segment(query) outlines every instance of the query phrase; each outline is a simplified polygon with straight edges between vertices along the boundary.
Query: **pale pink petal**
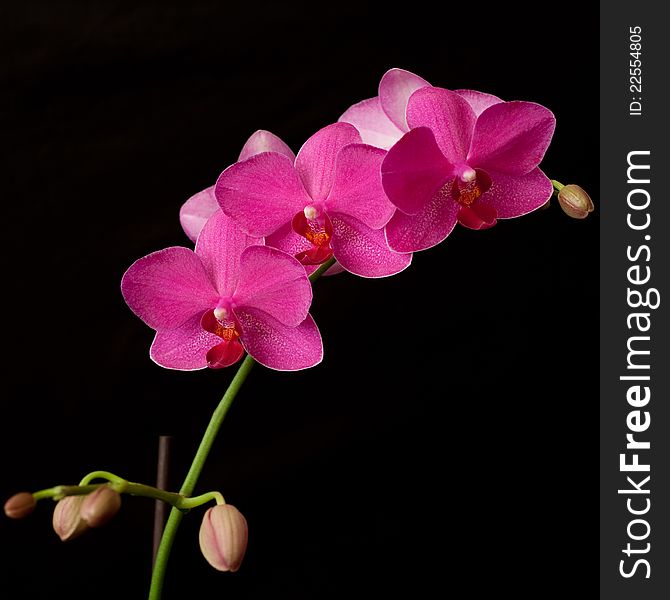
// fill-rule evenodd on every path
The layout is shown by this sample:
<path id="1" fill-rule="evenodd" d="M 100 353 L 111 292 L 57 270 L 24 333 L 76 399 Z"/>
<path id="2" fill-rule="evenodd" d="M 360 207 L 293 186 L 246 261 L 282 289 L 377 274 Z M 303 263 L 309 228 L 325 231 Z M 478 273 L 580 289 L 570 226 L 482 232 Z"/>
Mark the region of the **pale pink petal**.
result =
<path id="1" fill-rule="evenodd" d="M 415 92 L 410 98 L 407 110 L 407 119 L 411 129 L 418 127 L 429 127 L 433 132 L 438 145 L 444 155 L 452 164 L 457 165 L 464 161 L 469 150 L 473 132 L 477 118 L 474 111 L 463 97 L 451 91 L 440 88 L 426 87 Z"/>
<path id="2" fill-rule="evenodd" d="M 296 259 L 277 249 L 265 246 L 252 246 L 245 250 L 241 256 L 239 282 L 233 298 L 235 306 L 247 309 L 256 309 L 264 311 L 285 325 L 296 326 L 306 318 L 312 299 L 312 289 L 304 268 Z"/>
<path id="3" fill-rule="evenodd" d="M 183 370 L 195 370 L 204 368 L 208 365 L 206 357 L 208 350 L 223 341 L 217 336 L 204 330 L 200 324 L 202 313 L 197 313 L 178 328 L 167 330 L 161 330 L 157 332 L 151 347 L 150 354 L 152 360 L 161 366 L 172 369 Z"/>
<path id="4" fill-rule="evenodd" d="M 406 110 L 409 98 L 415 91 L 424 87 L 430 87 L 430 84 L 422 78 L 408 71 L 397 68 L 393 68 L 386 72 L 380 81 L 379 90 L 379 98 L 382 109 L 389 118 L 401 131 L 405 132 L 409 130 L 406 114 Z"/>
<path id="5" fill-rule="evenodd" d="M 200 258 L 211 280 L 214 284 L 221 297 L 231 297 L 237 285 L 240 265 L 240 257 L 247 246 L 263 243 L 261 239 L 248 236 L 239 228 L 235 222 L 221 211 L 217 211 L 206 223 L 197 239 L 195 252 Z"/>
<path id="6" fill-rule="evenodd" d="M 251 135 L 241 150 L 238 161 L 243 161 L 257 154 L 265 152 L 276 152 L 284 155 L 294 162 L 295 156 L 287 144 L 274 134 L 265 130 L 258 130 Z"/>
<path id="7" fill-rule="evenodd" d="M 340 117 L 338 121 L 352 124 L 358 129 L 363 142 L 384 149 L 388 149 L 402 137 L 403 133 L 388 117 L 383 111 L 378 96 L 360 102 L 352 106 Z"/>
<path id="8" fill-rule="evenodd" d="M 460 205 L 452 199 L 450 193 L 446 190 L 450 186 L 446 186 L 443 190 L 434 195 L 430 202 L 418 213 L 414 215 L 407 215 L 398 210 L 386 226 L 386 237 L 390 248 L 398 252 L 413 252 L 423 250 L 435 246 L 444 240 L 452 231 L 457 221 L 457 215 Z"/>
<path id="9" fill-rule="evenodd" d="M 460 89 L 462 90 L 455 90 L 455 92 L 467 100 L 474 111 L 476 116 L 479 116 L 484 110 L 490 106 L 503 102 L 501 99 L 493 95 L 473 90 Z"/>
<path id="10" fill-rule="evenodd" d="M 335 163 L 338 152 L 347 144 L 360 143 L 362 138 L 354 126 L 348 123 L 340 122 L 324 127 L 309 138 L 301 148 L 296 158 L 295 167 L 309 195 L 315 201 L 322 201 L 326 199 L 331 189 L 335 174 Z"/>
<path id="11" fill-rule="evenodd" d="M 285 371 L 291 371 L 305 369 L 316 365 L 323 359 L 323 346 L 319 331 L 310 314 L 298 327 L 291 327 L 284 325 L 266 313 L 257 309 L 249 308 L 234 309 L 236 316 L 243 329 L 241 339 L 248 353 L 257 361 L 268 368 Z"/>
<path id="12" fill-rule="evenodd" d="M 349 215 L 334 213 L 330 215 L 333 225 L 333 237 L 331 242 L 334 256 L 343 268 L 352 273 L 366 278 L 376 278 L 388 276 L 398 273 L 408 267 L 412 258 L 412 254 L 401 254 L 391 251 L 387 244 L 383 229 L 372 229 Z"/>
<path id="13" fill-rule="evenodd" d="M 290 159 L 284 155 L 274 152 L 255 155 L 226 169 L 219 177 L 215 189 L 215 194 L 220 207 L 229 216 L 248 234 L 260 237 L 268 235 L 292 219 L 296 212 L 301 210 L 311 202 Z"/>
<path id="14" fill-rule="evenodd" d="M 191 250 L 181 247 L 171 247 L 143 257 L 131 265 L 122 278 L 121 289 L 124 298 L 130 309 L 148 325 L 155 329 L 179 327 L 194 315 L 216 305 L 219 295 L 212 283 L 199 257 Z"/>
<path id="15" fill-rule="evenodd" d="M 468 165 L 513 175 L 522 175 L 537 167 L 544 155 L 552 138 L 556 123 L 554 115 L 547 108 L 531 102 L 516 101 L 496 104 L 486 109 L 477 120 L 468 159 Z"/>
<path id="16" fill-rule="evenodd" d="M 373 229 L 381 229 L 391 217 L 395 209 L 387 197 L 382 186 L 381 175 L 381 165 L 386 154 L 384 150 L 367 145 L 353 144 L 344 147 L 337 156 L 335 170 L 335 180 L 329 196 L 325 203 L 326 210 L 351 215 Z"/>
<path id="17" fill-rule="evenodd" d="M 512 218 L 524 215 L 542 206 L 552 196 L 553 188 L 551 182 L 539 168 L 535 169 L 524 176 L 516 176 L 493 172 L 489 173 L 492 180 L 492 187 L 479 198 L 477 202 L 495 208 L 498 214 L 498 218 Z"/>
<path id="18" fill-rule="evenodd" d="M 416 214 L 426 206 L 437 191 L 444 185 L 446 180 L 452 178 L 454 168 L 440 151 L 432 131 L 426 127 L 420 127 L 410 131 L 388 152 L 381 166 L 381 175 L 383 187 L 390 201 L 402 211 L 408 214 Z"/>
<path id="19" fill-rule="evenodd" d="M 220 208 L 214 194 L 214 185 L 194 195 L 183 204 L 180 210 L 180 220 L 182 227 L 189 238 L 193 241 L 195 241 L 206 221 Z"/>

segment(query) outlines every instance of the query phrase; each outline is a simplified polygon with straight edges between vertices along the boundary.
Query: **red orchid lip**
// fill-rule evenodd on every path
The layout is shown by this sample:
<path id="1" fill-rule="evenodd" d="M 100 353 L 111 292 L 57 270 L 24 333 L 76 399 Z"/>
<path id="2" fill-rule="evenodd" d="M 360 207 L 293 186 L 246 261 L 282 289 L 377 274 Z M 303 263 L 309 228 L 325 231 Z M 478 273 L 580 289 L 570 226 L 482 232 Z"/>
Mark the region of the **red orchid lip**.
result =
<path id="1" fill-rule="evenodd" d="M 312 248 L 295 254 L 295 258 L 304 265 L 317 265 L 326 262 L 333 254 L 330 243 L 332 238 L 333 230 L 332 222 L 326 213 L 322 211 L 317 207 L 310 205 L 300 212 L 296 213 L 291 222 L 293 231 L 308 241 L 312 244 Z M 308 218 L 308 215 L 313 218 Z"/>

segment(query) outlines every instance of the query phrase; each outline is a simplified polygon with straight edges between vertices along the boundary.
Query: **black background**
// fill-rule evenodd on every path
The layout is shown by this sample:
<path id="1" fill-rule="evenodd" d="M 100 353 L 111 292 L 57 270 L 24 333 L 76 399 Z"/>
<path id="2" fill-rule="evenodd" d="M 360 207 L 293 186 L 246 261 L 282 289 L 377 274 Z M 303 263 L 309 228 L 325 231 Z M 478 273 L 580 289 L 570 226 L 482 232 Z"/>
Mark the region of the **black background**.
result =
<path id="1" fill-rule="evenodd" d="M 174 435 L 173 486 L 177 489 L 210 415 L 232 374 L 232 370 L 185 373 L 162 370 L 147 358 L 152 332 L 125 307 L 118 288 L 122 273 L 137 257 L 170 245 L 189 245 L 178 221 L 178 209 L 190 195 L 212 184 L 256 128 L 270 129 L 296 150 L 317 129 L 332 122 L 354 102 L 375 95 L 379 78 L 390 66 L 404 67 L 443 87 L 474 89 L 544 104 L 557 114 L 557 131 L 542 166 L 550 177 L 583 185 L 597 201 L 598 28 L 597 3 L 560 2 L 550 21 L 535 4 L 482 5 L 413 3 L 378 5 L 361 1 L 314 4 L 199 2 L 25 2 L 5 5 L 0 18 L 2 125 L 4 386 L 0 446 L 2 495 L 76 481 L 89 470 L 108 469 L 136 481 L 153 482 L 158 434 Z M 598 212 L 585 221 L 572 221 L 555 206 L 477 233 L 459 227 L 441 246 L 416 255 L 409 270 L 386 280 L 362 280 L 346 274 L 318 282 L 313 308 L 327 351 L 321 366 L 295 375 L 256 368 L 231 410 L 197 489 L 219 489 L 249 520 L 250 544 L 243 568 L 235 575 L 214 572 L 198 552 L 199 513 L 185 518 L 173 552 L 165 598 L 209 592 L 232 598 L 338 598 L 345 595 L 435 597 L 464 585 L 468 599 L 492 590 L 535 599 L 549 589 L 560 595 L 595 586 L 596 521 Z M 45 503 L 23 523 L 0 519 L 0 583 L 3 597 L 118 597 L 143 598 L 148 587 L 151 551 L 152 501 L 128 498 L 113 525 L 64 546 L 50 529 L 51 504 Z"/>

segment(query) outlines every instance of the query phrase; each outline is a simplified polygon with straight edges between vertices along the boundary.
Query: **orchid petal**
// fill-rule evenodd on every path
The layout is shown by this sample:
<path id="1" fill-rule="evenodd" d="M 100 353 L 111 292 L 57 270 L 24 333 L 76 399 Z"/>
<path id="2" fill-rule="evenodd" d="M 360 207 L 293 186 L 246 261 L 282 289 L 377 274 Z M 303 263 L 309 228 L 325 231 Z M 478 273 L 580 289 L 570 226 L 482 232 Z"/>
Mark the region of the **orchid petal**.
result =
<path id="1" fill-rule="evenodd" d="M 489 94 L 473 90 L 462 89 L 460 90 L 455 90 L 456 93 L 466 99 L 474 111 L 477 117 L 487 108 L 490 106 L 503 102 L 504 101 L 496 96 Z"/>
<path id="2" fill-rule="evenodd" d="M 220 208 L 214 194 L 214 186 L 211 186 L 197 193 L 187 200 L 182 206 L 180 210 L 180 222 L 186 234 L 192 241 L 196 240 L 206 221 Z"/>
<path id="3" fill-rule="evenodd" d="M 414 215 L 406 215 L 398 210 L 386 226 L 386 238 L 391 249 L 397 252 L 411 252 L 423 250 L 434 246 L 443 241 L 452 231 L 457 221 L 457 215 L 460 205 L 452 199 L 450 193 L 445 190 L 449 187 L 445 186 L 433 196 L 430 201 L 421 211 Z"/>
<path id="4" fill-rule="evenodd" d="M 181 247 L 171 247 L 150 254 L 134 262 L 122 277 L 121 288 L 123 296 L 130 309 L 149 326 L 155 329 L 179 327 L 194 315 L 216 304 L 219 297 L 199 257 L 191 250 Z"/>
<path id="5" fill-rule="evenodd" d="M 257 309 L 263 311 L 287 326 L 296 326 L 306 318 L 312 299 L 312 288 L 303 267 L 295 258 L 279 250 L 265 246 L 251 246 L 242 253 L 239 269 L 240 273 L 239 282 L 233 298 L 235 305 L 247 309 Z"/>
<path id="6" fill-rule="evenodd" d="M 244 349 L 241 343 L 236 338 L 229 341 L 224 340 L 211 348 L 206 354 L 207 366 L 213 369 L 225 368 L 234 364 L 240 360 L 244 354 Z"/>
<path id="7" fill-rule="evenodd" d="M 382 108 L 378 96 L 360 102 L 352 106 L 337 120 L 352 124 L 357 128 L 361 136 L 363 143 L 384 149 L 388 149 L 402 137 L 403 133 L 388 117 Z"/>
<path id="8" fill-rule="evenodd" d="M 294 162 L 295 155 L 286 143 L 281 140 L 277 135 L 265 130 L 258 130 L 252 134 L 244 145 L 240 153 L 238 161 L 243 161 L 257 154 L 265 152 L 275 152 L 284 155 Z"/>
<path id="9" fill-rule="evenodd" d="M 468 160 L 470 166 L 483 168 L 489 171 L 496 171 L 512 175 L 522 175 L 537 167 L 544 155 L 552 138 L 556 123 L 554 115 L 546 107 L 530 102 L 515 101 L 496 104 L 488 108 L 479 116 L 475 128 Z"/>
<path id="10" fill-rule="evenodd" d="M 268 368 L 285 371 L 291 371 L 309 368 L 321 362 L 323 355 L 323 346 L 319 331 L 310 314 L 298 327 L 290 327 L 281 323 L 263 311 L 249 307 L 233 309 L 242 329 L 241 339 L 247 352 L 257 361 Z"/>
<path id="11" fill-rule="evenodd" d="M 215 194 L 220 207 L 231 218 L 249 235 L 261 237 L 270 234 L 291 219 L 293 215 L 311 202 L 290 159 L 284 155 L 274 152 L 268 152 L 255 155 L 226 169 L 218 178 L 215 188 Z"/>
<path id="12" fill-rule="evenodd" d="M 461 206 L 457 216 L 459 223 L 469 229 L 477 230 L 488 229 L 496 224 L 497 212 L 493 207 L 480 203 L 476 203 L 471 206 Z"/>
<path id="13" fill-rule="evenodd" d="M 415 74 L 405 70 L 397 68 L 393 68 L 386 72 L 381 79 L 379 87 L 379 98 L 382 109 L 394 125 L 404 132 L 409 131 L 406 115 L 406 111 L 409 98 L 415 91 L 424 87 L 430 87 L 430 84 L 422 78 Z"/>
<path id="14" fill-rule="evenodd" d="M 551 182 L 538 167 L 527 174 L 522 176 L 514 176 L 493 172 L 489 173 L 492 180 L 492 185 L 488 192 L 482 195 L 477 202 L 496 209 L 498 218 L 512 218 L 524 215 L 544 205 L 553 193 L 553 187 Z"/>
<path id="15" fill-rule="evenodd" d="M 401 254 L 391 251 L 388 246 L 383 230 L 372 229 L 352 216 L 339 213 L 331 213 L 334 233 L 331 243 L 334 256 L 344 269 L 359 276 L 370 278 L 386 277 L 397 273 L 408 267 L 412 258 L 411 254 Z"/>
<path id="16" fill-rule="evenodd" d="M 179 327 L 167 330 L 158 330 L 151 347 L 150 354 L 152 360 L 162 367 L 187 371 L 207 368 L 207 354 L 209 349 L 221 342 L 221 338 L 204 330 L 200 324 L 202 313 L 197 313 Z"/>
<path id="17" fill-rule="evenodd" d="M 240 257 L 245 249 L 251 245 L 262 243 L 261 239 L 248 236 L 239 228 L 235 222 L 221 211 L 217 211 L 206 223 L 197 239 L 195 252 L 200 258 L 209 276 L 209 279 L 213 282 L 221 297 L 228 297 L 232 295 L 238 283 Z"/>
<path id="18" fill-rule="evenodd" d="M 348 144 L 361 142 L 360 135 L 354 126 L 348 123 L 338 122 L 323 128 L 310 137 L 301 148 L 296 158 L 295 168 L 300 177 L 309 196 L 315 201 L 322 201 L 326 199 L 331 189 L 335 174 L 335 163 L 338 152 Z M 305 203 L 300 207 L 304 207 Z"/>
<path id="19" fill-rule="evenodd" d="M 344 146 L 337 156 L 335 170 L 335 179 L 330 194 L 325 203 L 326 210 L 350 215 L 363 222 L 368 226 L 374 229 L 381 229 L 392 216 L 395 209 L 387 197 L 382 186 L 380 170 L 382 162 L 386 154 L 384 150 L 367 145 L 359 144 Z"/>
<path id="20" fill-rule="evenodd" d="M 417 90 L 410 98 L 407 109 L 407 119 L 411 129 L 418 127 L 427 127 L 432 130 L 438 145 L 447 160 L 455 165 L 464 161 L 469 150 L 476 119 L 475 112 L 464 98 L 457 94 L 448 90 L 440 88 L 427 87 Z"/>
<path id="21" fill-rule="evenodd" d="M 420 127 L 410 131 L 388 152 L 381 166 L 381 175 L 383 187 L 390 201 L 402 211 L 408 214 L 415 214 L 422 210 L 431 200 L 434 195 L 452 175 L 453 167 L 444 156 L 438 146 L 432 131 L 426 127 Z"/>

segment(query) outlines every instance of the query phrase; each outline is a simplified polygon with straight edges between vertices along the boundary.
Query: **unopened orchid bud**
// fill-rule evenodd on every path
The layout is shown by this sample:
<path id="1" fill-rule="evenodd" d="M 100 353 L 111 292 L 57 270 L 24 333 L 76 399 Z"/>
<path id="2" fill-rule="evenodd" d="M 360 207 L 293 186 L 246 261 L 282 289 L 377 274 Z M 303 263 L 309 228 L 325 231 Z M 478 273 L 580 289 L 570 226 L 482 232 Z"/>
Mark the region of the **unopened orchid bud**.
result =
<path id="1" fill-rule="evenodd" d="M 207 510 L 203 518 L 199 535 L 200 548 L 206 560 L 216 569 L 220 571 L 238 571 L 246 550 L 248 537 L 248 531 L 246 519 L 234 506 L 227 504 L 221 504 Z"/>
<path id="2" fill-rule="evenodd" d="M 7 500 L 4 506 L 4 513 L 10 518 L 15 519 L 19 519 L 23 518 L 32 512 L 36 505 L 36 501 L 32 494 L 27 492 L 22 492 L 14 495 Z"/>
<path id="3" fill-rule="evenodd" d="M 574 184 L 570 184 L 562 187 L 558 193 L 558 201 L 563 211 L 569 216 L 573 218 L 580 219 L 586 218 L 590 212 L 594 211 L 594 205 L 590 197 L 583 188 Z"/>
<path id="4" fill-rule="evenodd" d="M 85 497 L 80 512 L 82 519 L 86 522 L 89 527 L 99 527 L 105 524 L 114 517 L 121 507 L 121 497 L 119 493 L 106 485 L 103 485 Z"/>
<path id="5" fill-rule="evenodd" d="M 53 528 L 60 538 L 64 542 L 78 537 L 88 529 L 87 523 L 81 518 L 80 511 L 85 496 L 67 496 L 59 501 L 54 509 L 53 518 Z"/>

